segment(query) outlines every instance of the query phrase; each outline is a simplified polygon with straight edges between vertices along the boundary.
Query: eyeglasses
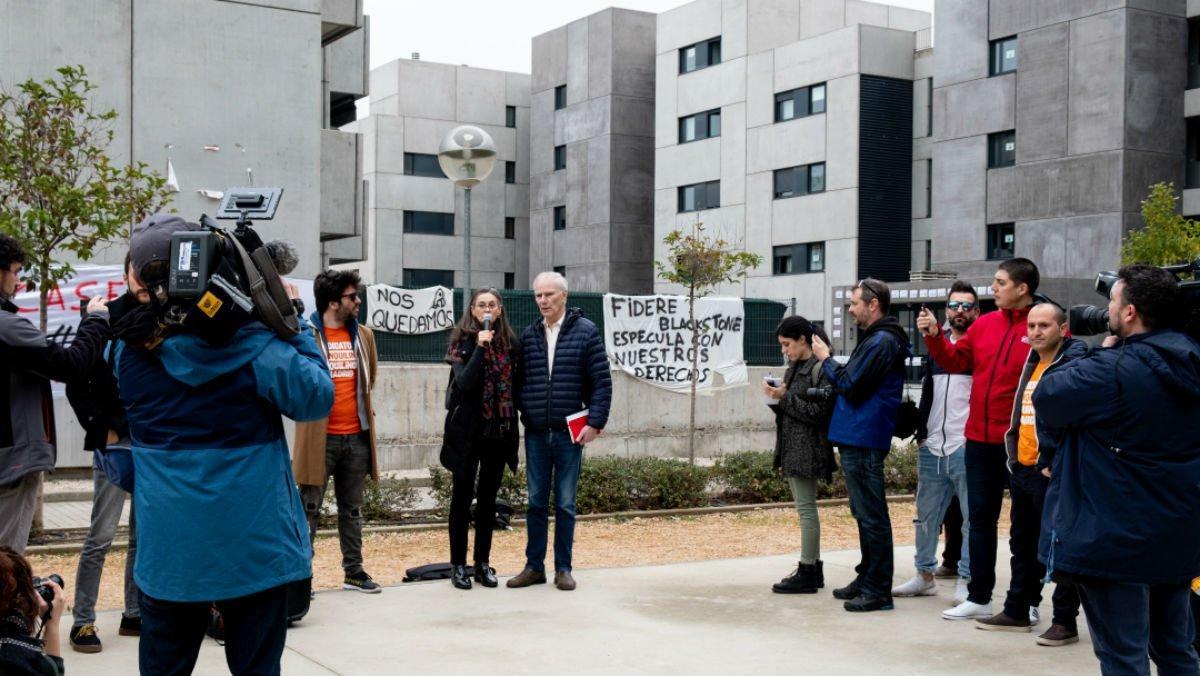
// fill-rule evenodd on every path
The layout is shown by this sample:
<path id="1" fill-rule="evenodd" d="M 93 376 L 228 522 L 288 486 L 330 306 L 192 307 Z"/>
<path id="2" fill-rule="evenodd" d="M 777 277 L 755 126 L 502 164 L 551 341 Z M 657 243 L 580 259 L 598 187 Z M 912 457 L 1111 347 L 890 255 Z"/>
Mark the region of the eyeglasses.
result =
<path id="1" fill-rule="evenodd" d="M 493 301 L 489 302 L 478 302 L 474 304 L 474 307 L 480 309 L 494 309 L 500 307 L 498 302 Z"/>
<path id="2" fill-rule="evenodd" d="M 358 293 L 357 292 L 353 292 L 353 293 L 344 294 L 339 298 L 344 299 L 350 298 L 359 299 Z"/>
<path id="3" fill-rule="evenodd" d="M 976 302 L 964 301 L 947 301 L 947 309 L 958 311 L 968 311 L 973 310 L 976 306 Z"/>

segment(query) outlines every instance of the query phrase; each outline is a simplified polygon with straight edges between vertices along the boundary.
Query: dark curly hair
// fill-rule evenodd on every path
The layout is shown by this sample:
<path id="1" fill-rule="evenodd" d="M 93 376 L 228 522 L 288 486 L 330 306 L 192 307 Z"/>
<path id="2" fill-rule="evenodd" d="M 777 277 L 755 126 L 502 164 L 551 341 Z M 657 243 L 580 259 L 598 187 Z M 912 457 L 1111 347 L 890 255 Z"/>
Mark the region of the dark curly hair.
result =
<path id="1" fill-rule="evenodd" d="M 37 599 L 32 580 L 33 576 L 31 566 L 23 556 L 8 546 L 0 546 L 0 617 L 15 613 L 25 621 L 28 627 L 32 629 L 38 613 Z"/>
<path id="2" fill-rule="evenodd" d="M 1179 295 L 1178 280 L 1173 274 L 1155 266 L 1143 264 L 1132 264 L 1118 270 L 1118 278 L 1124 282 L 1120 300 L 1121 306 L 1134 306 L 1145 327 L 1150 330 L 1169 327 L 1179 312 Z"/>
<path id="3" fill-rule="evenodd" d="M 20 243 L 13 237 L 6 235 L 0 234 L 0 269 L 7 270 L 12 263 L 19 263 L 24 264 L 26 261 L 26 254 Z"/>
<path id="4" fill-rule="evenodd" d="M 317 312 L 323 314 L 328 308 L 330 303 L 340 302 L 342 295 L 348 287 L 353 286 L 361 289 L 362 283 L 358 273 L 350 270 L 336 270 L 331 269 L 321 272 L 314 280 L 313 289 Z"/>

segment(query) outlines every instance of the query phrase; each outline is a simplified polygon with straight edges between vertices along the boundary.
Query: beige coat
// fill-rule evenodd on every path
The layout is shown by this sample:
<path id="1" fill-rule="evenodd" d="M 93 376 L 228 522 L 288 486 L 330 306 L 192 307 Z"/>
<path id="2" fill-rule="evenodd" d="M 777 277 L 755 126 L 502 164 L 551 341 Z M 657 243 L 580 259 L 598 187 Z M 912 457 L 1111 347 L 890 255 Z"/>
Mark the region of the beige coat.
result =
<path id="1" fill-rule="evenodd" d="M 322 486 L 325 482 L 326 461 L 325 457 L 328 417 L 321 420 L 297 423 L 293 464 L 293 470 L 296 482 L 301 485 Z M 374 480 L 379 481 L 379 467 L 376 440 L 375 412 L 373 408 L 371 395 L 376 379 L 378 363 L 375 339 L 372 330 L 359 324 L 357 330 L 356 355 L 358 359 L 358 384 L 367 408 L 368 432 L 370 451 L 370 475 Z M 328 348 L 321 328 L 314 326 L 313 331 L 318 345 L 328 362 Z"/>

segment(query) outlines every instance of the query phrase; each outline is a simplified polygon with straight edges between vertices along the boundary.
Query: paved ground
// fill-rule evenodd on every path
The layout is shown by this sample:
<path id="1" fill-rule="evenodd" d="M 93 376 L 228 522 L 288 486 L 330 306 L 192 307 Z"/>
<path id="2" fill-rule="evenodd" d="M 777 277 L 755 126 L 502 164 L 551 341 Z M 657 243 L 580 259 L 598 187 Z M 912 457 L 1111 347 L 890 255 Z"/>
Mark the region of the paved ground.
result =
<path id="1" fill-rule="evenodd" d="M 850 580 L 858 552 L 837 552 L 826 555 L 827 589 L 815 596 L 772 595 L 768 587 L 795 564 L 792 556 L 724 560 L 660 566 L 577 571 L 578 590 L 567 594 L 547 585 L 521 590 L 477 588 L 465 593 L 440 582 L 392 587 L 375 597 L 349 592 L 320 592 L 308 617 L 290 631 L 282 669 L 287 675 L 407 673 L 412 674 L 790 674 L 810 672 L 826 675 L 889 674 L 989 674 L 1026 676 L 1098 673 L 1086 631 L 1081 643 L 1059 649 L 1036 646 L 1033 634 L 981 632 L 968 622 L 948 622 L 939 618 L 953 591 L 952 581 L 941 581 L 939 597 L 897 600 L 897 611 L 856 615 L 844 612 L 828 590 Z M 102 613 L 97 621 L 106 649 L 96 656 L 67 652 L 67 673 L 136 674 L 136 640 L 115 635 L 120 613 Z M 206 639 L 196 674 L 227 674 L 221 647 Z M 898 581 L 909 574 L 912 547 L 897 547 Z M 1050 612 L 1048 595 L 1042 607 L 1044 630 Z M 1007 573 L 1000 573 L 999 588 L 1007 585 Z"/>

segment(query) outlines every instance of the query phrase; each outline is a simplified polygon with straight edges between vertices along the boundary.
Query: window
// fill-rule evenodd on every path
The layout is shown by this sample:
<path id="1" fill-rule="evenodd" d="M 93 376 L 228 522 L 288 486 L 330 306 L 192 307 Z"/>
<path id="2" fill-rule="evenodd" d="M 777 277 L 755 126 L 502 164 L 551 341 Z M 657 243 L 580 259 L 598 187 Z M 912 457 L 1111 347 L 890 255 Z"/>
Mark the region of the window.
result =
<path id="1" fill-rule="evenodd" d="M 773 247 L 773 275 L 782 275 L 823 272 L 824 268 L 824 242 L 794 244 Z"/>
<path id="2" fill-rule="evenodd" d="M 566 168 L 566 145 L 560 145 L 554 147 L 554 170 L 562 170 Z"/>
<path id="3" fill-rule="evenodd" d="M 566 276 L 566 266 L 554 266 L 553 271 L 561 275 L 565 278 Z"/>
<path id="4" fill-rule="evenodd" d="M 1015 130 L 1004 131 L 988 135 L 988 168 L 995 168 L 1011 166 L 1015 164 Z"/>
<path id="5" fill-rule="evenodd" d="M 775 121 L 780 122 L 826 112 L 826 85 L 823 83 L 781 92 L 775 95 Z"/>
<path id="6" fill-rule="evenodd" d="M 553 212 L 553 230 L 564 230 L 566 227 L 566 207 L 565 206 L 555 206 Z"/>
<path id="7" fill-rule="evenodd" d="M 926 136 L 933 136 L 933 108 L 932 104 L 933 100 L 933 78 L 931 77 L 926 80 L 928 84 L 926 111 L 927 127 L 926 132 Z"/>
<path id="8" fill-rule="evenodd" d="M 793 167 L 775 170 L 774 175 L 774 199 L 780 199 L 794 197 L 823 192 L 825 188 L 825 163 L 816 164 Z"/>
<path id="9" fill-rule="evenodd" d="M 687 142 L 720 136 L 720 127 L 721 113 L 719 108 L 709 111 L 679 118 L 679 144 Z"/>
<path id="10" fill-rule="evenodd" d="M 994 76 L 1017 71 L 1017 36 L 991 41 L 990 46 L 989 75 Z"/>
<path id="11" fill-rule="evenodd" d="M 505 161 L 505 182 L 509 184 L 516 184 L 516 163 L 513 161 Z"/>
<path id="12" fill-rule="evenodd" d="M 432 154 L 404 153 L 403 160 L 403 171 L 404 175 L 429 177 L 438 178 L 446 178 L 439 165 L 437 156 Z"/>
<path id="13" fill-rule="evenodd" d="M 1186 118 L 1185 147 L 1185 189 L 1191 189 L 1200 188 L 1200 117 Z"/>
<path id="14" fill-rule="evenodd" d="M 407 211 L 403 211 L 403 232 L 414 234 L 454 235 L 454 213 L 449 213 L 418 211 Z"/>
<path id="15" fill-rule="evenodd" d="M 504 226 L 504 233 L 505 239 L 515 239 L 515 217 L 505 217 Z"/>
<path id="16" fill-rule="evenodd" d="M 1015 254 L 1015 232 L 1013 223 L 1002 223 L 998 224 L 988 224 L 987 229 L 987 260 L 1001 260 L 1013 258 Z"/>
<path id="17" fill-rule="evenodd" d="M 555 87 L 554 94 L 554 102 L 555 110 L 559 110 L 565 108 L 567 104 L 567 86 L 565 84 Z"/>
<path id="18" fill-rule="evenodd" d="M 715 181 L 678 187 L 678 212 L 688 212 L 720 207 L 720 181 Z"/>
<path id="19" fill-rule="evenodd" d="M 436 286 L 454 287 L 454 270 L 421 269 L 405 268 L 402 274 L 402 285 L 411 288 L 425 288 Z"/>
<path id="20" fill-rule="evenodd" d="M 721 63 L 721 38 L 717 37 L 679 49 L 679 70 L 681 74 L 688 73 Z"/>
<path id="21" fill-rule="evenodd" d="M 505 126 L 509 128 L 516 128 L 516 106 L 505 106 L 505 115 L 506 117 Z"/>
<path id="22" fill-rule="evenodd" d="M 925 205 L 925 218 L 930 218 L 932 215 L 932 188 L 933 174 L 932 167 L 933 159 L 926 160 Z"/>
<path id="23" fill-rule="evenodd" d="M 504 275 L 504 284 L 503 288 L 506 290 L 510 290 L 515 289 L 515 273 L 507 272 Z"/>

